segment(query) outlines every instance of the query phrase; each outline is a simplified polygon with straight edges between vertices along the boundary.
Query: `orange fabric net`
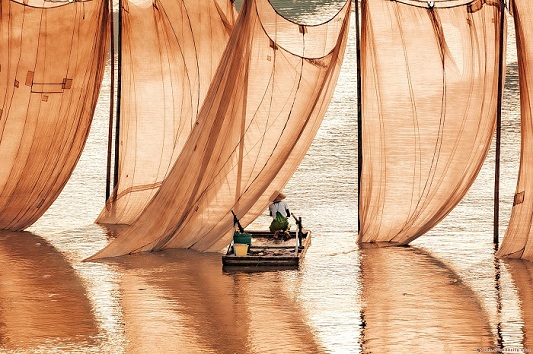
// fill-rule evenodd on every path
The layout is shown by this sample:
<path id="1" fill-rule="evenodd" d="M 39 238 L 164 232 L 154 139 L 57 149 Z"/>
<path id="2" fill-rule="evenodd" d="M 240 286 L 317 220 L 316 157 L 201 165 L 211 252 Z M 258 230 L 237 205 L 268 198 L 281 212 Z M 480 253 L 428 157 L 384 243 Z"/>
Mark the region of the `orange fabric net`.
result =
<path id="1" fill-rule="evenodd" d="M 368 0 L 363 2 L 361 47 L 362 63 L 362 170 L 360 196 L 360 241 L 406 244 L 428 231 L 447 215 L 466 193 L 473 182 L 487 154 L 494 129 L 497 109 L 500 21 L 502 7 L 499 1 L 470 1 L 468 5 L 442 7 L 415 6 L 413 1 Z"/>
<path id="2" fill-rule="evenodd" d="M 508 227 L 500 248 L 496 255 L 501 257 L 520 258 L 533 260 L 533 156 L 533 121 L 532 108 L 533 88 L 529 89 L 533 76 L 533 47 L 530 37 L 533 33 L 533 23 L 530 16 L 533 12 L 533 2 L 525 0 L 512 0 L 511 5 L 515 25 L 518 61 L 521 111 L 521 157 L 519 174 L 514 202 Z"/>
<path id="3" fill-rule="evenodd" d="M 250 0 L 243 3 L 236 25 L 191 134 L 175 164 L 155 196 L 131 226 L 91 259 L 169 248 L 191 248 L 202 251 L 218 251 L 228 244 L 233 230 L 232 209 L 245 225 L 267 209 L 271 195 L 286 184 L 303 158 L 318 129 L 330 101 L 340 69 L 346 44 L 351 4 L 349 0 L 336 16 L 326 23 L 315 26 L 303 26 L 286 20 L 276 13 L 267 0 Z"/>
<path id="4" fill-rule="evenodd" d="M 24 1 L 1 1 L 0 16 L 0 89 L 3 93 L 0 97 L 0 160 L 3 164 L 0 173 L 0 229 L 21 230 L 31 225 L 43 214 L 58 196 L 71 174 L 84 146 L 96 104 L 103 75 L 108 41 L 108 15 L 107 2 L 102 0 L 79 2 Z"/>
<path id="5" fill-rule="evenodd" d="M 119 178 L 113 193 L 98 219 L 97 223 L 130 224 L 141 212 L 158 190 L 174 163 L 190 133 L 228 40 L 237 14 L 230 0 L 211 0 L 207 1 L 189 0 L 133 0 L 123 2 L 122 78 L 120 128 Z"/>

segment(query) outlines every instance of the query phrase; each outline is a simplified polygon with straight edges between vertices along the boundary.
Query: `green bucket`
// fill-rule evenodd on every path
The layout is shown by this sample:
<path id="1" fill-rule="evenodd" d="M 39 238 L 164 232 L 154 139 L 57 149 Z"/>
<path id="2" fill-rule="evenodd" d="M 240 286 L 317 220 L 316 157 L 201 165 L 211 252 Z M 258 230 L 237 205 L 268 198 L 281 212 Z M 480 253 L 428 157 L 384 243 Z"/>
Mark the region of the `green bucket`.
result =
<path id="1" fill-rule="evenodd" d="M 251 246 L 251 237 L 252 235 L 248 233 L 245 233 L 235 232 L 233 237 L 234 243 L 245 244 L 249 244 L 247 245 Z"/>

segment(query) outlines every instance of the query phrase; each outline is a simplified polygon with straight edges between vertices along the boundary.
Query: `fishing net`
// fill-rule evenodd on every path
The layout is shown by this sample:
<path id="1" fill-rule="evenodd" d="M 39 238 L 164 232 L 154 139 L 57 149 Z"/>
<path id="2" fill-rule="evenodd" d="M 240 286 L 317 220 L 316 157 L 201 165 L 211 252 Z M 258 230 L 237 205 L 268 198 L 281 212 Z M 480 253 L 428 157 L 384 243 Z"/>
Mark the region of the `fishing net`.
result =
<path id="1" fill-rule="evenodd" d="M 412 1 L 367 0 L 362 2 L 362 33 L 361 44 L 362 66 L 362 163 L 360 197 L 360 241 L 406 244 L 430 230 L 456 206 L 471 186 L 480 169 L 489 149 L 497 114 L 500 48 L 500 21 L 503 7 L 499 1 L 473 1 L 466 5 L 447 7 L 412 6 Z"/>
<path id="2" fill-rule="evenodd" d="M 113 192 L 96 222 L 104 224 L 130 224 L 135 220 L 158 190 L 177 158 L 190 133 L 229 38 L 236 16 L 235 10 L 230 0 L 210 0 L 206 1 L 190 0 L 168 0 L 123 1 L 122 18 L 121 73 L 118 181 Z"/>
<path id="3" fill-rule="evenodd" d="M 511 6 L 515 24 L 519 75 L 521 118 L 521 150 L 520 167 L 515 196 L 508 227 L 497 255 L 501 257 L 518 258 L 533 260 L 533 157 L 533 124 L 532 105 L 533 89 L 528 88 L 533 82 L 533 47 L 530 37 L 533 33 L 533 23 L 530 18 L 533 13 L 533 2 L 522 0 L 512 0 Z"/>
<path id="4" fill-rule="evenodd" d="M 340 69 L 346 44 L 351 1 L 347 1 L 339 13 L 326 23 L 314 26 L 305 26 L 289 21 L 278 15 L 267 0 L 252 0 L 244 2 L 228 45 L 191 133 L 175 163 L 155 196 L 131 226 L 91 259 L 168 248 L 191 248 L 202 251 L 219 251 L 231 241 L 233 230 L 232 209 L 245 225 L 266 210 L 272 194 L 282 189 L 292 175 L 303 158 L 317 131 L 330 101 Z"/>
<path id="5" fill-rule="evenodd" d="M 0 199 L 0 229 L 21 230 L 31 225 L 46 211 L 62 190 L 73 170 L 80 156 L 86 140 L 96 104 L 103 75 L 108 41 L 108 15 L 107 2 L 102 0 L 79 2 L 59 1 L 55 2 L 31 0 L 22 2 L 1 1 L 0 14 L 0 113 Z"/>

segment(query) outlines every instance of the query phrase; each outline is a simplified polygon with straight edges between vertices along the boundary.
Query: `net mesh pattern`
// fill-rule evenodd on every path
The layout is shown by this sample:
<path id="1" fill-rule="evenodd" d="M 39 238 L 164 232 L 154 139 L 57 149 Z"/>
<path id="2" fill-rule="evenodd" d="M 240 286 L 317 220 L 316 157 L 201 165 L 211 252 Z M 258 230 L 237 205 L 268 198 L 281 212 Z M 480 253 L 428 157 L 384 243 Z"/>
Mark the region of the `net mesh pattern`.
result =
<path id="1" fill-rule="evenodd" d="M 189 137 L 159 190 L 136 220 L 105 248 L 90 259 L 171 248 L 191 248 L 201 251 L 218 251 L 228 244 L 232 234 L 233 222 L 231 210 L 235 211 L 244 227 L 268 207 L 270 196 L 286 184 L 302 160 L 318 129 L 331 99 L 340 69 L 346 45 L 351 2 L 347 2 L 337 15 L 322 25 L 305 26 L 290 22 L 278 15 L 267 0 L 252 0 L 244 2 L 226 49 Z"/>
<path id="2" fill-rule="evenodd" d="M 401 2 L 378 0 L 370 0 L 362 2 L 362 35 L 361 39 L 362 73 L 362 162 L 360 198 L 360 242 L 406 244 L 430 230 L 456 206 L 469 189 L 477 175 L 487 154 L 495 127 L 497 109 L 500 21 L 502 6 L 486 1 L 446 8 L 428 8 L 412 6 Z"/>
<path id="3" fill-rule="evenodd" d="M 40 1 L 30 1 L 31 6 L 12 1 L 1 1 L 0 14 L 0 91 L 4 93 L 0 97 L 0 188 L 0 229 L 22 230 L 34 223 L 48 208 L 57 197 L 67 182 L 80 156 L 87 137 L 95 108 L 103 75 L 108 41 L 108 15 L 107 2 L 102 0 L 66 3 L 61 6 L 51 6 L 39 7 Z"/>

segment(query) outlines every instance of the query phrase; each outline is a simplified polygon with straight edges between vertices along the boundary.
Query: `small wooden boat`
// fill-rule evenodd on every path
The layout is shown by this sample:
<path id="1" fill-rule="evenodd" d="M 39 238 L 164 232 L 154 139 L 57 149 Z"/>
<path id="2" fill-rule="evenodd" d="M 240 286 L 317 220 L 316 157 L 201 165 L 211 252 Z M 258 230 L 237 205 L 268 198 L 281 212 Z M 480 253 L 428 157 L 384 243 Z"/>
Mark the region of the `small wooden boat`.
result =
<path id="1" fill-rule="evenodd" d="M 222 263 L 225 268 L 232 267 L 272 267 L 297 268 L 305 255 L 311 243 L 311 232 L 301 228 L 301 219 L 297 221 L 297 230 L 290 232 L 290 238 L 286 240 L 277 239 L 272 231 L 244 231 L 252 235 L 252 241 L 245 255 L 237 255 L 233 239 L 228 248 L 226 254 L 222 256 Z"/>
<path id="2" fill-rule="evenodd" d="M 274 233 L 267 231 L 245 231 L 252 235 L 252 245 L 249 246 L 247 254 L 242 256 L 236 255 L 235 248 L 233 243 L 229 246 L 226 254 L 222 256 L 222 261 L 224 266 L 268 266 L 291 267 L 298 267 L 308 248 L 311 242 L 311 234 L 308 230 L 306 237 L 298 237 L 297 232 L 291 232 L 291 238 L 285 242 L 274 238 Z"/>

